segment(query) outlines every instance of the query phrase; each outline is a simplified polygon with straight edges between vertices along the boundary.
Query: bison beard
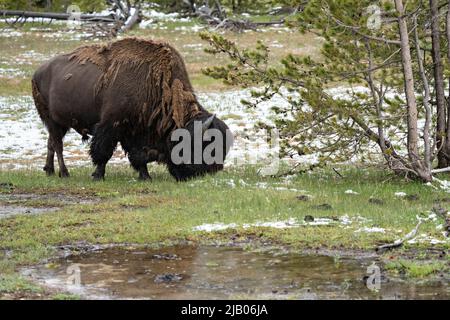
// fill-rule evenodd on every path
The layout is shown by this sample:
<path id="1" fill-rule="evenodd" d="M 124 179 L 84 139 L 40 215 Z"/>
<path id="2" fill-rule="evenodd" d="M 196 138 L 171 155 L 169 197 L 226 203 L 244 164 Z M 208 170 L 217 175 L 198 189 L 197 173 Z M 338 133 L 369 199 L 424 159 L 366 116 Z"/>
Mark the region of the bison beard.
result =
<path id="1" fill-rule="evenodd" d="M 63 159 L 63 146 L 62 139 L 71 127 L 81 134 L 84 140 L 91 134 L 90 154 L 96 169 L 93 175 L 94 179 L 104 179 L 106 165 L 119 142 L 126 153 L 133 168 L 138 171 L 140 179 L 151 179 L 146 166 L 148 162 L 156 161 L 166 163 L 170 173 L 178 180 L 184 180 L 209 172 L 216 172 L 224 167 L 220 164 L 207 165 L 203 164 L 192 165 L 188 164 L 175 165 L 171 160 L 171 151 L 173 144 L 170 140 L 172 132 L 179 128 L 186 128 L 191 131 L 187 124 L 197 121 L 208 122 L 208 127 L 220 130 L 226 139 L 227 126 L 202 107 L 196 98 L 183 61 L 179 53 L 166 43 L 133 38 L 128 38 L 105 45 L 94 45 L 82 47 L 69 54 L 59 56 L 46 63 L 37 70 L 32 81 L 33 95 L 38 112 L 49 132 L 47 159 L 44 169 L 49 175 L 54 174 L 54 154 L 57 154 L 61 177 L 69 175 Z M 223 141 L 224 149 L 227 144 Z"/>

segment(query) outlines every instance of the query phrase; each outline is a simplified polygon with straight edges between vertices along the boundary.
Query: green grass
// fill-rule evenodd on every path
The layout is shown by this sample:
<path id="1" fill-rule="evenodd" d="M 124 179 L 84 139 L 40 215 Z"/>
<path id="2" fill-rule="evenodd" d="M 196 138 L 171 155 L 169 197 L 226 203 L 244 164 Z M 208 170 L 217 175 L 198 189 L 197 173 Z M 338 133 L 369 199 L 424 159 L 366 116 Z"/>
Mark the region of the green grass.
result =
<path id="1" fill-rule="evenodd" d="M 30 95 L 31 91 L 30 79 L 35 70 L 45 61 L 56 55 L 69 52 L 79 46 L 94 43 L 101 43 L 109 40 L 96 38 L 78 39 L 74 38 L 72 34 L 63 32 L 68 30 L 64 24 L 44 25 L 33 23 L 28 23 L 14 31 L 23 33 L 21 36 L 4 38 L 0 36 L 2 55 L 0 59 L 0 68 L 13 68 L 23 72 L 25 76 L 10 78 L 0 76 L 0 96 L 13 96 Z M 202 72 L 203 68 L 229 63 L 225 56 L 212 56 L 204 52 L 206 45 L 200 38 L 197 31 L 191 28 L 196 25 L 196 20 L 186 22 L 174 21 L 162 22 L 158 28 L 150 29 L 134 29 L 126 35 L 167 41 L 177 48 L 185 60 L 187 68 L 196 91 L 217 91 L 231 88 L 220 81 L 204 76 Z M 283 30 L 269 29 L 265 32 L 253 31 L 242 33 L 224 32 L 226 37 L 237 42 L 241 48 L 254 48 L 258 39 L 267 43 L 271 51 L 271 62 L 279 64 L 280 59 L 290 53 L 304 55 L 310 54 L 315 55 L 319 54 L 321 40 L 312 34 L 304 35 L 299 32 L 287 32 Z M 259 21 L 268 21 L 268 16 L 254 17 Z M 0 23 L 0 30 L 10 28 L 4 24 Z M 277 46 L 270 47 L 275 38 L 277 42 Z M 199 44 L 203 44 L 202 49 L 195 46 Z M 61 36 L 51 37 L 56 34 Z M 63 33 L 55 33 L 59 30 Z M 31 49 L 35 52 L 30 54 Z"/>
<path id="2" fill-rule="evenodd" d="M 424 278 L 428 276 L 448 269 L 448 265 L 442 261 L 429 261 L 425 262 L 400 259 L 397 261 L 388 262 L 385 266 L 386 269 L 399 273 L 405 274 L 407 276 L 414 278 Z"/>
<path id="3" fill-rule="evenodd" d="M 421 184 L 396 178 L 383 171 L 341 168 L 342 179 L 329 168 L 294 177 L 289 184 L 283 178 L 261 178 L 254 167 L 231 169 L 221 173 L 185 183 L 176 183 L 162 167 L 152 168 L 153 182 L 136 182 L 136 174 L 127 167 L 108 167 L 106 182 L 91 182 L 90 168 L 71 169 L 71 179 L 48 178 L 40 170 L 0 171 L 0 183 L 13 183 L 14 189 L 0 187 L 0 193 L 17 193 L 50 194 L 56 197 L 42 197 L 14 203 L 0 199 L 0 205 L 15 205 L 37 207 L 61 206 L 56 212 L 32 216 L 20 216 L 0 220 L 0 296 L 9 291 L 34 290 L 32 286 L 27 289 L 27 282 L 15 274 L 19 266 L 36 263 L 53 255 L 55 246 L 82 242 L 94 244 L 125 243 L 167 245 L 187 240 L 196 243 L 224 243 L 253 239 L 252 243 L 269 242 L 281 245 L 287 245 L 296 250 L 323 247 L 330 248 L 371 250 L 379 244 L 393 241 L 409 232 L 416 224 L 416 215 L 428 212 L 438 199 L 446 197 L 444 193 Z M 45 36 L 52 33 L 43 29 L 61 30 L 62 26 L 54 25 L 42 27 L 27 24 L 17 31 L 26 33 L 22 37 L 2 38 L 2 54 L 0 66 L 15 68 L 26 74 L 26 78 L 9 79 L 0 77 L 0 96 L 30 96 L 30 77 L 35 69 L 48 58 L 88 43 L 101 42 L 102 40 L 74 40 L 69 37 L 53 38 Z M 202 43 L 197 33 L 189 29 L 194 22 L 166 22 L 163 29 L 134 30 L 129 35 L 165 40 L 173 44 L 184 57 L 194 86 L 199 91 L 223 90 L 229 88 L 203 75 L 203 68 L 228 62 L 224 57 L 212 57 L 194 45 Z M 207 223 L 241 224 L 265 221 L 277 221 L 292 218 L 302 220 L 308 215 L 318 218 L 323 217 L 360 216 L 371 220 L 363 226 L 386 228 L 386 233 L 356 233 L 357 226 L 345 228 L 337 225 L 306 227 L 287 229 L 254 228 L 230 230 L 213 233 L 194 232 L 193 227 Z M 276 38 L 278 44 L 271 47 L 271 61 L 275 62 L 289 53 L 303 55 L 319 53 L 320 41 L 313 35 L 303 35 L 298 32 L 267 30 L 267 32 L 225 33 L 226 37 L 239 43 L 240 47 L 251 48 L 259 38 L 270 45 Z M 84 197 L 95 202 L 81 204 L 63 204 L 55 195 Z M 441 235 L 434 224 L 424 224 L 420 232 L 433 236 Z M 413 195 L 419 195 L 419 200 L 412 202 L 393 195 L 400 191 Z M 10 117 L 17 116 L 21 109 L 6 110 Z M 297 197 L 306 194 L 311 196 L 311 201 L 299 201 Z M 68 299 L 77 297 L 56 294 L 53 299 Z M 370 197 L 382 200 L 379 204 L 369 202 Z M 317 209 L 324 204 L 331 206 L 331 210 Z M 356 191 L 358 195 L 344 194 L 349 189 Z M 31 50 L 37 53 L 28 58 L 25 54 Z M 257 21 L 268 21 L 269 17 L 257 17 Z M 257 187 L 257 183 L 266 183 L 268 188 Z M 237 120 L 240 116 L 229 114 L 228 118 Z M 16 63 L 19 56 L 27 63 Z M 413 248 L 425 249 L 427 245 L 418 245 Z M 9 252 L 7 259 L 1 255 L 5 251 Z M 298 191 L 275 189 L 281 187 Z M 416 275 L 423 271 L 409 271 Z M 440 245 L 445 250 L 450 245 Z M 43 30 L 31 31 L 31 27 Z M 236 187 L 230 187 L 231 179 Z"/>
<path id="4" fill-rule="evenodd" d="M 60 294 L 56 294 L 51 297 L 52 300 L 80 300 L 81 298 L 80 296 L 71 294 L 59 293 Z"/>
<path id="5" fill-rule="evenodd" d="M 91 182 L 88 169 L 74 169 L 70 179 L 48 178 L 39 171 L 0 171 L 0 182 L 13 183 L 16 193 L 62 194 L 101 199 L 98 203 L 64 205 L 59 211 L 36 216 L 23 216 L 0 220 L 0 248 L 12 250 L 12 259 L 18 263 L 31 263 L 52 253 L 52 246 L 85 241 L 89 243 L 169 243 L 181 240 L 201 241 L 226 240 L 230 234 L 238 232 L 242 235 L 253 235 L 300 248 L 329 247 L 342 247 L 352 249 L 373 249 L 377 244 L 392 241 L 410 231 L 416 225 L 416 215 L 429 211 L 437 198 L 442 198 L 442 193 L 422 184 L 393 178 L 388 181 L 384 172 L 343 170 L 344 180 L 328 170 L 296 177 L 286 187 L 305 191 L 287 191 L 274 189 L 284 185 L 284 180 L 275 178 L 260 179 L 253 168 L 231 170 L 186 183 L 177 183 L 161 167 L 153 171 L 153 182 L 137 182 L 131 169 L 111 166 L 105 182 Z M 316 217 L 360 216 L 371 220 L 363 226 L 386 228 L 386 233 L 355 233 L 357 227 L 345 229 L 340 226 L 305 227 L 284 230 L 253 228 L 212 233 L 192 232 L 193 227 L 206 223 L 235 223 L 239 225 L 261 221 L 276 221 L 291 218 L 303 219 L 307 214 Z M 398 191 L 419 195 L 419 201 L 401 200 L 393 194 Z M 55 205 L 54 201 L 32 199 L 28 205 L 51 206 Z M 440 235 L 433 224 L 423 226 L 421 231 L 436 236 Z M 311 195 L 313 200 L 307 202 L 299 201 L 296 197 L 305 193 Z M 383 200 L 385 205 L 368 203 L 371 196 Z M 326 211 L 315 208 L 322 204 L 329 204 L 333 209 Z M 265 182 L 270 187 L 266 189 L 256 187 L 257 182 Z M 344 194 L 349 188 L 360 195 Z M 236 185 L 235 189 L 228 186 L 231 179 Z M 246 186 L 241 186 L 239 180 L 245 181 Z"/>
<path id="6" fill-rule="evenodd" d="M 3 294 L 16 293 L 20 292 L 21 293 L 40 293 L 44 290 L 38 286 L 30 282 L 15 274 L 11 274 L 3 275 L 0 274 L 0 296 Z"/>

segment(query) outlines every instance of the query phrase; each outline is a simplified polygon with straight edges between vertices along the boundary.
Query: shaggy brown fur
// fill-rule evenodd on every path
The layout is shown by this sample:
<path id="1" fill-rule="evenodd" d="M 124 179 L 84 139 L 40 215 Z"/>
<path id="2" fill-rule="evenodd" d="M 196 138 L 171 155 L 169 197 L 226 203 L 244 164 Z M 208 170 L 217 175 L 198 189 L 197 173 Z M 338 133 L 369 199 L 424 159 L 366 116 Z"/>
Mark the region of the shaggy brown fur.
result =
<path id="1" fill-rule="evenodd" d="M 134 97 L 134 100 L 139 102 L 142 107 L 138 119 L 139 124 L 148 127 L 157 122 L 156 133 L 161 137 L 165 136 L 171 129 L 184 127 L 188 121 L 203 111 L 198 104 L 188 77 L 184 63 L 178 52 L 166 43 L 134 38 L 128 38 L 104 45 L 92 45 L 79 48 L 70 54 L 70 59 L 81 64 L 91 62 L 101 69 L 102 75 L 98 81 L 94 93 L 96 97 L 101 96 L 105 91 L 122 92 Z M 130 73 L 134 76 L 134 81 L 130 83 L 129 78 Z"/>
<path id="2" fill-rule="evenodd" d="M 63 139 L 68 130 L 72 128 L 80 134 L 85 142 L 91 135 L 90 152 L 92 161 L 96 167 L 93 177 L 98 180 L 104 178 L 106 166 L 119 142 L 127 154 L 133 168 L 138 171 L 140 179 L 150 179 L 146 163 L 153 161 L 164 161 L 172 175 L 179 181 L 210 172 L 215 172 L 223 168 L 223 164 L 176 164 L 172 162 L 171 153 L 175 143 L 171 139 L 173 130 L 180 128 L 186 129 L 194 136 L 195 121 L 201 122 L 210 129 L 219 129 L 225 138 L 228 126 L 203 108 L 196 99 L 182 58 L 176 50 L 166 43 L 133 38 L 128 38 L 104 45 L 92 45 L 79 48 L 71 53 L 58 56 L 44 63 L 33 75 L 33 94 L 38 111 L 49 132 L 47 159 L 44 169 L 49 175 L 54 174 L 54 154 L 58 156 L 61 177 L 69 175 L 63 159 Z"/>

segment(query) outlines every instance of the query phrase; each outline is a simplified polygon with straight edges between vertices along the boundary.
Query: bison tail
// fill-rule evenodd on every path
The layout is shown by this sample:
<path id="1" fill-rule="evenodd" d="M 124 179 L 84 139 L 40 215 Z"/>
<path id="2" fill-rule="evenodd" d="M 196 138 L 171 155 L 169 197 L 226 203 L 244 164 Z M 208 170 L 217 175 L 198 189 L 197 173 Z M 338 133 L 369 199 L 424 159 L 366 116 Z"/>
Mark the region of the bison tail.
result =
<path id="1" fill-rule="evenodd" d="M 33 78 L 32 83 L 32 93 L 36 108 L 41 119 L 44 123 L 47 126 L 50 120 L 50 114 L 47 103 L 41 94 L 38 88 L 38 86 L 35 80 Z"/>

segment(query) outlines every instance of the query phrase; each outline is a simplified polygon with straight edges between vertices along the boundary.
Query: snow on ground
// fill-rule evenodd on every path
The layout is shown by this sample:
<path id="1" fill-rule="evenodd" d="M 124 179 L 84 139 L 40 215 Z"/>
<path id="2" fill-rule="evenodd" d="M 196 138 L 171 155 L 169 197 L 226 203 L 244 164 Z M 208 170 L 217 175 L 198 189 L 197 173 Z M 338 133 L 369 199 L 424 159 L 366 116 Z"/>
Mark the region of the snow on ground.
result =
<path id="1" fill-rule="evenodd" d="M 371 226 L 372 220 L 359 216 L 351 216 L 345 215 L 338 218 L 316 218 L 312 221 L 299 220 L 298 218 L 289 218 L 285 220 L 262 221 L 258 221 L 250 223 L 240 223 L 242 224 L 232 223 L 227 224 L 219 222 L 202 224 L 194 227 L 192 231 L 203 232 L 211 232 L 222 231 L 230 229 L 245 229 L 257 227 L 280 229 L 286 229 L 312 227 L 329 226 L 333 226 L 353 230 L 355 235 L 379 233 L 383 234 L 390 233 L 402 233 L 402 230 L 392 230 L 379 227 Z M 433 245 L 450 243 L 450 239 L 444 235 L 439 239 L 424 233 L 423 233 L 406 242 L 410 244 L 424 243 Z M 429 218 L 431 222 L 437 222 L 430 218 Z"/>
<path id="2" fill-rule="evenodd" d="M 31 97 L 26 96 L 17 98 L 9 97 L 0 97 L 0 168 L 13 169 L 28 167 L 42 167 L 45 163 L 45 159 L 47 147 L 47 133 L 38 115 Z M 80 136 L 74 132 L 70 132 L 66 137 L 64 142 L 65 146 L 64 155 L 69 166 L 84 165 L 88 164 L 89 160 L 87 150 L 87 145 L 82 143 Z M 124 154 L 119 150 L 116 154 L 111 163 L 119 163 L 123 162 Z"/>
<path id="3" fill-rule="evenodd" d="M 199 100 L 206 109 L 214 113 L 226 123 L 235 137 L 234 144 L 227 157 L 226 166 L 255 165 L 264 166 L 278 164 L 279 156 L 279 148 L 274 137 L 274 133 L 256 129 L 258 122 L 273 124 L 275 116 L 272 110 L 273 106 L 284 108 L 288 102 L 282 96 L 275 96 L 269 101 L 261 103 L 255 108 L 247 108 L 242 105 L 241 100 L 249 100 L 251 95 L 251 89 L 222 92 L 202 93 L 198 94 Z M 22 97 L 0 97 L 0 165 L 10 168 L 35 167 L 40 167 L 44 165 L 46 153 L 47 133 L 41 122 L 35 109 L 31 96 Z M 68 166 L 85 165 L 90 163 L 87 151 L 87 145 L 81 143 L 80 136 L 71 130 L 65 138 L 65 155 Z M 306 165 L 317 161 L 315 154 L 291 159 L 282 159 L 286 161 L 300 162 Z M 20 62 L 24 64 L 31 59 L 35 59 L 39 54 L 31 50 L 23 53 L 18 57 Z M 0 68 L 0 75 L 9 76 L 18 75 L 20 70 L 12 68 Z M 125 156 L 119 148 L 112 160 L 112 163 L 127 163 Z M 290 189 L 283 186 L 275 187 L 261 184 L 253 187 L 275 189 L 301 192 L 301 190 Z M 437 185 L 450 193 L 450 182 L 439 180 Z M 333 93 L 337 96 L 345 94 L 346 88 L 333 89 Z M 405 197 L 406 193 L 399 191 L 394 194 L 399 197 Z M 232 181 L 229 186 L 240 185 L 240 181 Z M 352 190 L 346 190 L 345 194 L 357 194 Z"/>
<path id="4" fill-rule="evenodd" d="M 202 93 L 198 95 L 200 101 L 205 108 L 214 113 L 226 122 L 236 139 L 227 159 L 226 166 L 249 164 L 257 164 L 277 160 L 277 150 L 276 145 L 272 145 L 271 141 L 267 141 L 267 132 L 256 131 L 255 126 L 260 120 L 271 124 L 273 119 L 272 106 L 279 105 L 286 102 L 280 97 L 275 97 L 270 101 L 259 105 L 257 109 L 250 110 L 242 106 L 240 100 L 250 98 L 250 90 L 215 93 Z M 0 130 L 0 163 L 9 168 L 21 168 L 25 166 L 42 167 L 45 161 L 47 138 L 47 133 L 39 118 L 34 106 L 33 99 L 29 96 L 21 97 L 0 97 L 0 119 L 1 123 Z M 68 166 L 85 165 L 90 163 L 87 151 L 87 145 L 82 144 L 80 136 L 76 132 L 72 131 L 66 135 L 64 152 Z M 112 161 L 114 163 L 128 163 L 120 147 Z M 259 188 L 265 188 L 261 184 Z"/>
<path id="5" fill-rule="evenodd" d="M 314 221 L 306 221 L 295 218 L 290 218 L 286 220 L 274 221 L 259 221 L 251 223 L 237 224 L 236 223 L 226 224 L 218 222 L 214 223 L 206 223 L 193 228 L 194 231 L 212 232 L 217 231 L 221 231 L 229 229 L 243 228 L 246 229 L 254 227 L 260 227 L 280 229 L 285 229 L 315 226 L 331 226 L 329 225 L 339 226 L 343 228 L 347 228 L 351 225 L 360 225 L 371 221 L 361 216 L 349 217 L 347 214 L 338 219 L 326 218 L 315 218 Z M 380 232 L 381 228 L 371 228 L 365 227 L 354 231 L 357 232 Z"/>
<path id="6" fill-rule="evenodd" d="M 95 38 L 93 33 L 85 30 L 79 26 L 73 26 L 69 25 L 64 29 L 57 30 L 46 28 L 31 28 L 30 31 L 16 31 L 10 28 L 4 28 L 0 29 L 0 38 L 20 38 L 26 36 L 40 37 L 45 38 L 66 40 L 69 41 L 86 41 L 99 40 Z M 63 23 L 68 23 L 64 21 Z"/>
<path id="7" fill-rule="evenodd" d="M 23 78 L 27 76 L 27 74 L 23 71 L 21 69 L 13 68 L 1 68 L 0 66 L 0 77 L 10 79 L 19 78 Z"/>

